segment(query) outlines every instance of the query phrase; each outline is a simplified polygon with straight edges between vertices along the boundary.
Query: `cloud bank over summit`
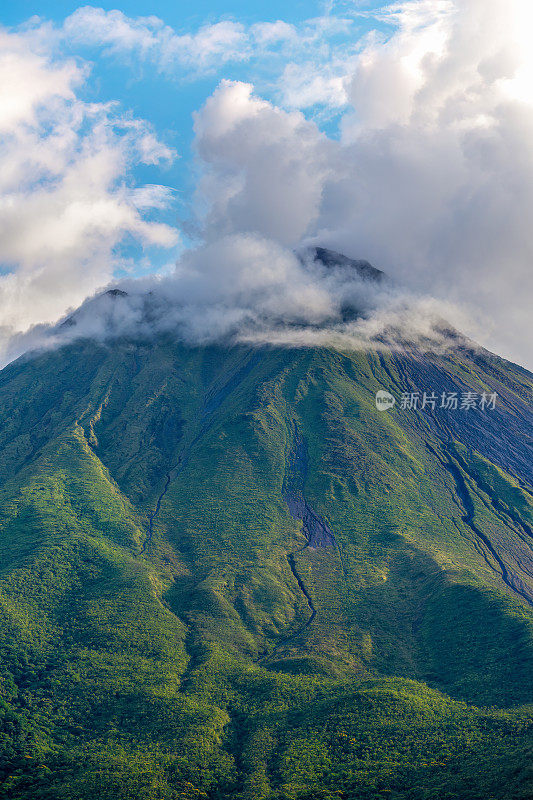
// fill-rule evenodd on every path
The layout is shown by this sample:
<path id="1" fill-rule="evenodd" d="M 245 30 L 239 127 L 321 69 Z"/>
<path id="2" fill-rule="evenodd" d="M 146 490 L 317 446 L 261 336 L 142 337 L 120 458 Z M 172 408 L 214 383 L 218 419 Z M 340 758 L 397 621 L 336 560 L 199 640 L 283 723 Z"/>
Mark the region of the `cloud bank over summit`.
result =
<path id="1" fill-rule="evenodd" d="M 155 17 L 140 19 L 88 7 L 77 12 L 58 29 L 46 25 L 4 34 L 13 64 L 21 62 L 18 91 L 0 113 L 9 114 L 7 147 L 1 154 L 16 166 L 1 188 L 6 209 L 0 259 L 8 268 L 0 280 L 0 321 L 7 338 L 34 323 L 51 322 L 109 281 L 116 265 L 116 246 L 126 236 L 152 246 L 174 248 L 179 231 L 157 220 L 157 212 L 170 202 L 170 190 L 162 184 L 136 184 L 126 178 L 135 163 L 167 162 L 174 154 L 147 123 L 106 104 L 86 104 L 79 91 L 88 78 L 87 66 L 56 53 L 57 41 L 100 46 L 103 57 L 151 60 L 161 74 L 162 92 L 173 92 L 170 78 L 191 59 L 205 71 L 223 69 L 218 85 L 194 115 L 195 189 L 183 231 L 196 242 L 171 275 L 129 283 L 124 325 L 143 321 L 132 306 L 145 290 L 177 302 L 174 322 L 185 336 L 200 341 L 242 326 L 247 335 L 261 335 L 260 327 L 337 325 L 344 283 L 305 270 L 292 251 L 319 244 L 375 264 L 406 290 L 358 288 L 366 326 L 381 330 L 394 318 L 416 337 L 418 326 L 431 330 L 435 319 L 446 317 L 487 346 L 526 365 L 532 366 L 527 330 L 533 293 L 531 215 L 533 204 L 533 58 L 528 40 L 533 14 L 527 0 L 412 0 L 389 5 L 374 14 L 377 28 L 344 44 L 344 60 L 335 57 L 330 38 L 341 30 L 352 36 L 354 16 L 333 14 L 298 27 L 279 21 L 274 27 L 231 24 L 202 29 L 184 40 Z M 283 65 L 268 90 L 251 61 L 254 48 L 266 59 L 280 58 Z M 232 78 L 232 64 L 250 62 L 250 80 Z M 322 123 L 329 110 L 339 114 L 338 136 Z M 309 56 L 311 38 L 318 55 L 313 61 Z M 27 160 L 28 142 L 35 158 Z M 44 88 L 33 96 L 34 84 Z"/>
<path id="2" fill-rule="evenodd" d="M 465 339 L 451 329 L 449 319 L 457 310 L 432 299 L 403 291 L 368 262 L 351 260 L 333 251 L 310 247 L 295 253 L 269 239 L 253 234 L 228 234 L 183 256 L 174 274 L 122 281 L 113 288 L 91 298 L 56 325 L 35 326 L 29 332 L 12 338 L 7 353 L 8 361 L 29 349 L 49 349 L 86 337 L 108 344 L 121 337 L 150 341 L 167 334 L 193 346 L 222 342 L 227 344 L 244 343 L 258 345 L 339 347 L 344 349 L 409 347 L 413 345 L 422 350 L 443 351 L 465 343 Z"/>
<path id="3" fill-rule="evenodd" d="M 384 13 L 399 26 L 389 41 L 371 40 L 361 53 L 357 67 L 346 88 L 353 108 L 343 116 L 340 141 L 329 138 L 299 112 L 287 112 L 253 95 L 252 86 L 225 82 L 219 87 L 196 118 L 197 145 L 204 173 L 198 192 L 208 205 L 204 235 L 253 229 L 290 247 L 300 241 L 328 245 L 353 257 L 367 258 L 404 284 L 443 299 L 481 309 L 486 319 L 478 332 L 490 346 L 531 364 L 530 344 L 525 338 L 533 292 L 531 213 L 533 206 L 533 96 L 527 78 L 533 78 L 533 59 L 519 28 L 533 15 L 524 2 L 476 1 L 399 3 Z"/>

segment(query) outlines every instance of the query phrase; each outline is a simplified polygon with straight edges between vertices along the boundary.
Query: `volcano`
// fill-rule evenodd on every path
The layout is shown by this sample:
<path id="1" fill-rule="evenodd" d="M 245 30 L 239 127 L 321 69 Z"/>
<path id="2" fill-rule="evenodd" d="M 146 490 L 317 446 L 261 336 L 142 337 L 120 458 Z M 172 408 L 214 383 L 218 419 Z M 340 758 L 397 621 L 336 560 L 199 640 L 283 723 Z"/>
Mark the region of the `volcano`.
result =
<path id="1" fill-rule="evenodd" d="M 352 349 L 212 343 L 204 346 L 185 344 L 167 333 L 152 338 L 74 339 L 56 349 L 24 356 L 0 372 L 1 716 L 0 797 L 129 800 L 189 798 L 395 800 L 507 800 L 533 797 L 531 766 L 533 719 L 533 374 L 461 339 L 443 353 L 421 352 L 414 347 Z M 388 280 L 370 265 L 318 248 L 313 256 L 329 269 L 355 269 L 364 281 Z M 384 411 L 375 401 L 378 391 L 393 397 Z M 106 302 L 119 303 L 128 295 L 116 290 Z"/>

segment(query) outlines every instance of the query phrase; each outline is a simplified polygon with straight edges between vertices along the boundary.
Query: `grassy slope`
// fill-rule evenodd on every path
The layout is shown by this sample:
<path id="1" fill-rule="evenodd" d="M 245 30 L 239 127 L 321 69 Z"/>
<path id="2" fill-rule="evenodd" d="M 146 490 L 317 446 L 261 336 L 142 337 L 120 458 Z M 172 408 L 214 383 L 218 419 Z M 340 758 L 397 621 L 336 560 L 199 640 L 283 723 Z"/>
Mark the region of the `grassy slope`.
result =
<path id="1" fill-rule="evenodd" d="M 457 470 L 469 494 L 475 522 L 526 583 L 524 532 L 532 522 L 531 498 L 514 477 L 459 441 L 444 440 L 422 414 L 378 413 L 374 406 L 374 391 L 403 380 L 393 357 L 313 351 L 188 350 L 164 341 L 152 347 L 125 342 L 111 349 L 83 343 L 6 368 L 1 377 L 0 599 L 3 611 L 1 696 L 3 797 L 16 798 L 316 798 L 528 798 L 531 794 L 531 726 L 533 718 L 533 616 L 530 605 L 503 581 L 494 557 L 477 541 L 458 491 Z M 305 491 L 309 504 L 333 529 L 338 547 L 310 550 L 282 498 L 282 485 L 296 425 L 307 442 L 309 465 Z M 490 385 L 495 371 L 464 356 L 445 363 L 449 374 L 475 374 Z M 518 405 L 528 376 L 498 366 Z M 317 613 L 309 627 L 310 608 L 286 557 L 289 553 Z M 160 513 L 149 522 L 160 497 Z"/>

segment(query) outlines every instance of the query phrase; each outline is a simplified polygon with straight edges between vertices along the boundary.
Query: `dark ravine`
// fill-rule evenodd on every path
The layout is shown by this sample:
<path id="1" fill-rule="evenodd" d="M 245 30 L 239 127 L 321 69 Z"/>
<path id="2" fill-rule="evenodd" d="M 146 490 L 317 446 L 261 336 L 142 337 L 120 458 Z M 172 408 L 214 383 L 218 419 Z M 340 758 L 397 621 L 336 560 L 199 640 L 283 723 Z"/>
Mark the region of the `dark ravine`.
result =
<path id="1" fill-rule="evenodd" d="M 209 417 L 220 407 L 223 402 L 238 386 L 262 360 L 262 355 L 261 351 L 253 351 L 246 355 L 241 365 L 219 388 L 207 393 L 201 413 L 202 421 Z"/>
<path id="2" fill-rule="evenodd" d="M 444 458 L 427 444 L 427 448 L 431 451 L 453 478 L 457 493 L 465 512 L 462 519 L 484 546 L 498 567 L 503 581 L 509 589 L 524 599 L 528 604 L 533 605 L 533 596 L 520 578 L 512 573 L 495 548 L 489 537 L 474 523 L 475 511 L 471 496 L 461 471 L 448 454 Z"/>
<path id="3" fill-rule="evenodd" d="M 493 492 L 488 484 L 481 479 L 479 475 L 473 476 L 471 476 L 481 491 L 487 495 L 494 510 L 503 521 L 507 524 L 512 523 L 517 531 L 520 532 L 523 539 L 531 547 L 533 540 L 533 531 L 529 525 L 517 514 L 516 510 L 509 506 L 504 505 Z M 455 452 L 455 458 L 463 469 L 468 472 L 467 466 L 464 460 L 459 457 Z"/>
<path id="4" fill-rule="evenodd" d="M 172 479 L 170 471 L 166 476 L 165 484 L 163 490 L 157 500 L 155 508 L 149 518 L 147 535 L 142 545 L 141 552 L 145 552 L 152 539 L 154 523 L 159 514 L 162 501 L 169 488 Z"/>
<path id="5" fill-rule="evenodd" d="M 283 495 L 290 513 L 293 518 L 302 522 L 302 531 L 306 539 L 306 544 L 298 551 L 301 553 L 308 549 L 335 547 L 336 543 L 334 535 L 327 524 L 310 506 L 303 493 L 307 472 L 308 459 L 306 442 L 294 423 L 293 443 L 287 460 L 285 476 L 283 486 Z M 305 600 L 311 615 L 295 631 L 279 640 L 273 650 L 259 657 L 259 663 L 276 654 L 282 646 L 295 639 L 307 628 L 312 624 L 317 614 L 317 609 L 301 576 L 298 571 L 295 558 L 295 553 L 287 554 L 288 565 Z"/>
<path id="6" fill-rule="evenodd" d="M 314 620 L 317 614 L 317 610 L 309 593 L 297 569 L 294 554 L 291 553 L 287 555 L 287 560 L 289 567 L 296 582 L 305 599 L 310 612 L 309 618 L 302 623 L 296 630 L 279 640 L 271 651 L 261 653 L 255 662 L 260 663 L 275 656 L 283 646 L 294 640 L 308 628 Z"/>
<path id="7" fill-rule="evenodd" d="M 305 497 L 304 490 L 307 476 L 308 460 L 307 445 L 305 439 L 299 432 L 295 423 L 294 430 L 293 444 L 287 462 L 283 488 L 283 496 L 287 504 L 290 513 L 293 518 L 302 522 L 302 531 L 307 541 L 305 546 L 313 549 L 321 547 L 336 547 L 335 536 L 327 524 L 312 508 Z"/>
<path id="8" fill-rule="evenodd" d="M 336 542 L 333 534 L 326 523 L 316 514 L 303 497 L 293 497 L 286 494 L 285 498 L 288 508 L 293 518 L 302 521 L 302 530 L 307 540 L 306 547 L 313 549 L 324 547 L 335 546 Z"/>
<path id="9" fill-rule="evenodd" d="M 306 587 L 297 570 L 293 552 L 286 557 L 292 573 L 295 578 L 302 593 L 306 599 L 311 615 L 307 621 L 292 635 L 296 636 L 309 626 L 316 616 L 317 611 L 309 594 Z"/>

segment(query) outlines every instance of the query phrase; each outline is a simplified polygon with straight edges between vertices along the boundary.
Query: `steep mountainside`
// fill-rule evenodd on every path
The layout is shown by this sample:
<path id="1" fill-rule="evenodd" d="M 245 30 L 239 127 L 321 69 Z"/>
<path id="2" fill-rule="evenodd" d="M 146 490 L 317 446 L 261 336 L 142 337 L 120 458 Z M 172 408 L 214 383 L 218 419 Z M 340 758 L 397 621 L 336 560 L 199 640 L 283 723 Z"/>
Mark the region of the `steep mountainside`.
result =
<path id="1" fill-rule="evenodd" d="M 156 341 L 80 342 L 14 362 L 0 373 L 1 678 L 1 794 L 5 798 L 149 798 L 297 798 L 530 799 L 533 716 L 533 375 L 486 353 L 459 347 L 447 355 L 423 355 L 415 351 L 339 352 L 325 348 L 189 347 L 161 337 Z M 440 409 L 441 394 L 475 392 L 477 408 Z M 436 407 L 402 408 L 402 394 L 436 393 Z M 389 411 L 376 410 L 375 394 L 388 390 L 398 402 Z M 496 407 L 479 408 L 482 393 L 497 393 Z"/>

